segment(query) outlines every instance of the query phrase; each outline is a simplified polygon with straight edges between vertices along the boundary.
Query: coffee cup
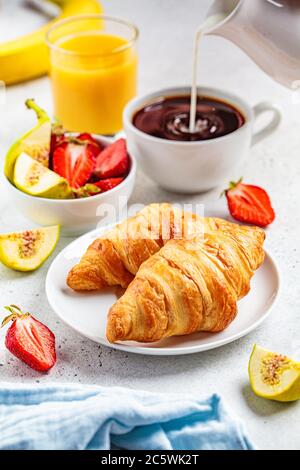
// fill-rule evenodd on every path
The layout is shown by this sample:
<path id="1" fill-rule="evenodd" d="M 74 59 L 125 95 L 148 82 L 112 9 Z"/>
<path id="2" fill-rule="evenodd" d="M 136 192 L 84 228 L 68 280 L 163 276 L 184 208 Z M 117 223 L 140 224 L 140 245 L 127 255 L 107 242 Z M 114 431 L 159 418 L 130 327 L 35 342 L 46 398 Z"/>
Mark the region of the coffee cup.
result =
<path id="1" fill-rule="evenodd" d="M 204 192 L 228 182 L 232 177 L 234 168 L 244 159 L 252 146 L 260 142 L 276 130 L 281 122 L 281 113 L 277 106 L 269 102 L 262 102 L 252 107 L 243 99 L 234 94 L 219 89 L 203 87 L 198 88 L 198 95 L 212 98 L 228 104 L 240 112 L 244 119 L 243 124 L 235 130 L 225 135 L 205 140 L 187 141 L 171 140 L 151 135 L 137 128 L 134 124 L 134 118 L 137 112 L 162 97 L 183 96 L 190 94 L 190 87 L 177 87 L 160 90 L 138 97 L 129 102 L 124 110 L 123 117 L 124 130 L 126 134 L 129 152 L 137 157 L 138 162 L 144 173 L 160 186 L 172 192 L 189 193 Z M 265 113 L 271 113 L 271 119 L 265 126 L 258 131 L 254 131 L 254 126 L 257 118 Z"/>

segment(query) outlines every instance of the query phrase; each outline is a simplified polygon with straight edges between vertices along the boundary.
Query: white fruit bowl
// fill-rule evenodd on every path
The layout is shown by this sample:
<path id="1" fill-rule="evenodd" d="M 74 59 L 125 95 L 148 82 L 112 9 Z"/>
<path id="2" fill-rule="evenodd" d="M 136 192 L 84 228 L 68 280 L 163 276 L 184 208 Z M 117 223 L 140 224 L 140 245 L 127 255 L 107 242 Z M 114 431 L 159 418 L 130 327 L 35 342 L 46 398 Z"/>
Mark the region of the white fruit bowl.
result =
<path id="1" fill-rule="evenodd" d="M 14 205 L 20 213 L 33 222 L 42 226 L 56 225 L 59 224 L 63 235 L 79 235 L 95 228 L 116 222 L 119 218 L 125 209 L 134 187 L 136 172 L 136 159 L 131 155 L 129 155 L 130 166 L 129 173 L 122 183 L 109 191 L 85 198 L 77 199 L 51 199 L 32 196 L 25 193 L 16 188 L 5 176 L 4 179 L 9 196 Z M 94 136 L 105 144 L 110 144 L 112 140 L 101 136 Z"/>

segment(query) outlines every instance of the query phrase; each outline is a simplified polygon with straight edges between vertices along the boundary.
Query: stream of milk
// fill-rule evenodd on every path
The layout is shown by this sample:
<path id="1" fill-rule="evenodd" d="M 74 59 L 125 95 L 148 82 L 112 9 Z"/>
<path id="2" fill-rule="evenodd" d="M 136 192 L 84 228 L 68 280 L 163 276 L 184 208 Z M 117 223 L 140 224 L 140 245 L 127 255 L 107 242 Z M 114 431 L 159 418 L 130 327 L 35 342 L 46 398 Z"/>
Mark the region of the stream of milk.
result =
<path id="1" fill-rule="evenodd" d="M 192 79 L 191 94 L 190 109 L 189 132 L 193 134 L 196 130 L 196 121 L 197 99 L 197 78 L 198 74 L 199 54 L 199 50 L 201 39 L 207 32 L 212 30 L 228 16 L 231 13 L 227 11 L 227 12 L 218 13 L 208 17 L 205 20 L 200 26 L 197 31 L 195 36 L 194 43 L 193 58 Z"/>

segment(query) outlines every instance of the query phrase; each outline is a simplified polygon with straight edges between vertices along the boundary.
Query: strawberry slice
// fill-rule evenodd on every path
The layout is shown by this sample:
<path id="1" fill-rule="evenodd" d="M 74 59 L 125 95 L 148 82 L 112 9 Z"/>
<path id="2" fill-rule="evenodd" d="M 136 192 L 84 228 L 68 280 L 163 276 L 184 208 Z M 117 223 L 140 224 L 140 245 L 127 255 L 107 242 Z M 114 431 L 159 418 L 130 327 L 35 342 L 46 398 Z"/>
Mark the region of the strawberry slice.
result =
<path id="1" fill-rule="evenodd" d="M 97 158 L 96 167 L 94 173 L 98 178 L 108 178 L 121 176 L 125 174 L 128 169 L 128 158 L 127 153 L 126 142 L 123 138 L 118 140 L 109 146 L 104 149 Z"/>
<path id="2" fill-rule="evenodd" d="M 257 186 L 243 184 L 241 178 L 237 183 L 231 182 L 229 188 L 225 192 L 227 199 L 229 210 L 233 218 L 239 221 L 256 225 L 261 227 L 265 227 L 274 221 L 275 217 L 275 213 L 272 207 L 270 199 L 265 190 Z"/>
<path id="3" fill-rule="evenodd" d="M 65 136 L 64 134 L 52 133 L 51 135 L 50 152 L 51 153 L 53 153 L 56 147 L 60 144 L 65 140 Z"/>
<path id="4" fill-rule="evenodd" d="M 53 153 L 57 145 L 61 144 L 66 138 L 65 132 L 63 126 L 58 122 L 54 122 L 51 127 L 51 131 L 50 150 L 50 159 L 52 164 L 52 159 Z"/>
<path id="5" fill-rule="evenodd" d="M 101 189 L 102 192 L 105 192 L 112 189 L 120 184 L 125 178 L 123 177 L 119 177 L 117 178 L 110 178 L 101 180 L 95 183 L 92 183 L 96 186 Z"/>
<path id="6" fill-rule="evenodd" d="M 99 141 L 94 138 L 91 134 L 87 133 L 82 133 L 78 135 L 77 138 L 78 139 L 82 141 L 83 141 L 97 145 L 99 148 L 103 148 L 102 147 Z"/>
<path id="7" fill-rule="evenodd" d="M 55 337 L 51 330 L 28 313 L 23 313 L 16 305 L 11 305 L 5 308 L 11 313 L 2 321 L 2 326 L 6 325 L 9 321 L 13 321 L 6 334 L 5 343 L 8 350 L 15 356 L 24 362 L 33 369 L 44 372 L 53 367 L 56 362 L 55 341 Z"/>
<path id="8" fill-rule="evenodd" d="M 92 146 L 89 148 L 94 151 L 93 152 L 96 158 L 102 150 L 103 148 L 100 142 L 95 139 L 91 134 L 87 133 L 82 133 L 77 136 L 77 139 L 86 143 L 90 143 Z"/>
<path id="9" fill-rule="evenodd" d="M 92 174 L 95 167 L 96 159 L 94 148 L 95 148 L 94 144 L 81 144 L 75 143 L 71 142 L 64 142 L 56 147 L 53 156 L 53 170 L 68 181 L 71 187 L 77 189 L 86 184 Z"/>

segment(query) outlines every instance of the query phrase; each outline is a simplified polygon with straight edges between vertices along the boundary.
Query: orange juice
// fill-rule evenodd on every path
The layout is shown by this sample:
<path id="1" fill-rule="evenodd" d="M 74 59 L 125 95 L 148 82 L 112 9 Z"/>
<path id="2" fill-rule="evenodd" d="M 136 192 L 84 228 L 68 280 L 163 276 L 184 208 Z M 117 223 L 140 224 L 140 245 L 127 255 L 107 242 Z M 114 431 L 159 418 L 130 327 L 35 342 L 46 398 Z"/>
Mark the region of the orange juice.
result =
<path id="1" fill-rule="evenodd" d="M 50 47 L 51 75 L 55 114 L 68 131 L 89 132 L 103 134 L 114 134 L 122 129 L 122 112 L 124 107 L 130 99 L 136 95 L 137 56 L 135 45 L 129 40 L 119 35 L 106 32 L 101 29 L 88 31 L 85 25 L 82 31 L 61 37 L 54 43 L 54 47 Z"/>

